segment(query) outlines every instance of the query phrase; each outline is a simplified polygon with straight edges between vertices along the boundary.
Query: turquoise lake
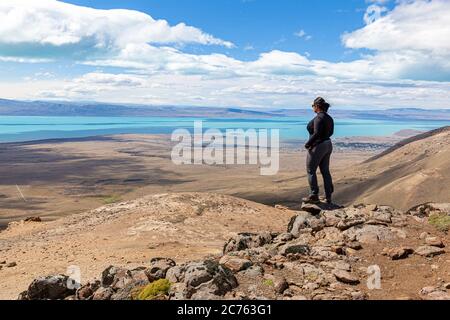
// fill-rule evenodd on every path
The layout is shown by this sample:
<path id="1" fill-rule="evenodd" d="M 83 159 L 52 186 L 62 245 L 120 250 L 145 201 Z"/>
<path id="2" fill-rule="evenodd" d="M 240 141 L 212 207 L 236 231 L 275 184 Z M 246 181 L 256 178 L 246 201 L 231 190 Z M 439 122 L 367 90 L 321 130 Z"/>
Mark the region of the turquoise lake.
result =
<path id="1" fill-rule="evenodd" d="M 102 135 L 136 133 L 134 134 L 171 134 L 173 130 L 183 128 L 191 130 L 196 120 L 203 120 L 204 129 L 214 128 L 221 129 L 280 129 L 281 140 L 292 139 L 305 139 L 308 135 L 305 127 L 312 118 L 293 117 L 250 120 L 252 119 L 218 119 L 143 117 L 48 117 L 26 116 L 0 116 L 0 142 L 8 142 L 31 141 L 48 139 L 79 138 Z M 396 121 L 349 119 L 336 119 L 336 130 L 335 137 L 368 136 L 380 136 L 389 135 L 404 129 L 429 130 L 448 125 L 449 121 Z"/>

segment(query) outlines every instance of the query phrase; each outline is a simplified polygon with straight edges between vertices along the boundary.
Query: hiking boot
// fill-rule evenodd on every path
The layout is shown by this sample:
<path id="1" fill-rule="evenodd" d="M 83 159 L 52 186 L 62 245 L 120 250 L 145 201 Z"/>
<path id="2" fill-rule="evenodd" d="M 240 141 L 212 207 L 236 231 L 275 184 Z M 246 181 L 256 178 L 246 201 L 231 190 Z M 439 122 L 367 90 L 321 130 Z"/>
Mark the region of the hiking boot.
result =
<path id="1" fill-rule="evenodd" d="M 319 196 L 315 195 L 310 195 L 309 197 L 305 198 L 302 199 L 304 203 L 313 204 L 321 203 L 320 202 Z"/>

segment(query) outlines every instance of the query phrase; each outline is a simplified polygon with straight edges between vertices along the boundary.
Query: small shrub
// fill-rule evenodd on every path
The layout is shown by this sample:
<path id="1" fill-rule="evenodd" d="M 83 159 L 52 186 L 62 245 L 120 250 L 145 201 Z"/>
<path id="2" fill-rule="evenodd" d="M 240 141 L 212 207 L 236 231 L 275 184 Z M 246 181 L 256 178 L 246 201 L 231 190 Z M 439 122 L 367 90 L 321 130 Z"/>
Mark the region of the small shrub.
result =
<path id="1" fill-rule="evenodd" d="M 137 300 L 154 300 L 160 297 L 167 295 L 171 286 L 171 284 L 168 280 L 164 279 L 160 279 L 150 284 L 143 288 L 137 296 Z"/>
<path id="2" fill-rule="evenodd" d="M 446 232 L 450 230 L 450 216 L 449 216 L 445 214 L 434 214 L 429 217 L 429 223 L 435 227 L 439 230 L 443 232 Z"/>
<path id="3" fill-rule="evenodd" d="M 273 280 L 269 279 L 265 280 L 264 280 L 263 284 L 267 286 L 269 286 L 273 287 L 274 285 L 274 284 Z"/>

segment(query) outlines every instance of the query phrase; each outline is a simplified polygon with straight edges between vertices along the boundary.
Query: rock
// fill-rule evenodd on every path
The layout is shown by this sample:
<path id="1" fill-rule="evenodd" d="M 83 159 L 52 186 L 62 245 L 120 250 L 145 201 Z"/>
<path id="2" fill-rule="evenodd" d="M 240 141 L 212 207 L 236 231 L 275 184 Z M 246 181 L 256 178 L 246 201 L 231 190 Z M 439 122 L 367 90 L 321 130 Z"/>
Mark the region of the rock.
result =
<path id="1" fill-rule="evenodd" d="M 424 232 L 420 234 L 419 239 L 421 240 L 425 240 L 428 236 L 429 238 L 429 233 L 425 232 Z"/>
<path id="2" fill-rule="evenodd" d="M 114 294 L 114 290 L 112 288 L 108 287 L 100 287 L 94 294 L 92 298 L 92 300 L 110 300 L 113 294 Z"/>
<path id="3" fill-rule="evenodd" d="M 185 284 L 183 283 L 175 283 L 173 284 L 172 284 L 169 290 L 169 299 L 172 300 L 185 300 L 187 299 L 186 294 L 187 289 Z"/>
<path id="4" fill-rule="evenodd" d="M 3 261 L 0 261 L 0 265 L 3 265 L 7 263 L 4 259 Z"/>
<path id="5" fill-rule="evenodd" d="M 232 271 L 236 273 L 247 269 L 251 266 L 252 266 L 252 262 L 251 261 L 246 259 L 242 259 L 226 255 L 224 256 L 223 256 L 219 262 L 222 266 L 223 265 L 228 268 Z"/>
<path id="6" fill-rule="evenodd" d="M 24 291 L 20 293 L 17 299 L 17 300 L 24 301 L 29 300 L 28 293 L 28 291 Z"/>
<path id="7" fill-rule="evenodd" d="M 361 218 L 362 219 L 350 219 L 342 220 L 337 224 L 337 228 L 342 231 L 344 231 L 351 228 L 355 226 L 364 224 L 366 220 Z"/>
<path id="8" fill-rule="evenodd" d="M 166 274 L 166 279 L 168 280 L 172 283 L 176 283 L 181 282 L 184 280 L 184 276 L 185 268 L 182 266 L 176 266 L 169 269 Z"/>
<path id="9" fill-rule="evenodd" d="M 284 277 L 276 277 L 274 281 L 274 288 L 277 294 L 283 294 L 283 292 L 289 288 L 289 285 L 287 281 Z"/>
<path id="10" fill-rule="evenodd" d="M 346 247 L 354 250 L 361 250 L 363 248 L 361 244 L 357 241 L 350 241 L 345 244 Z"/>
<path id="11" fill-rule="evenodd" d="M 283 233 L 279 235 L 272 241 L 275 243 L 285 243 L 294 239 L 294 235 L 291 233 Z"/>
<path id="12" fill-rule="evenodd" d="M 324 261 L 320 263 L 320 265 L 321 267 L 325 267 L 331 269 L 337 270 L 341 270 L 349 272 L 351 271 L 351 266 L 350 264 L 343 261 Z"/>
<path id="13" fill-rule="evenodd" d="M 363 301 L 368 299 L 366 294 L 360 291 L 355 291 L 350 294 L 352 298 L 353 301 Z"/>
<path id="14" fill-rule="evenodd" d="M 315 234 L 315 239 L 317 239 L 315 244 L 319 246 L 334 246 L 332 245 L 342 246 L 344 245 L 345 239 L 344 235 L 338 229 L 334 227 L 327 227 L 320 231 Z"/>
<path id="15" fill-rule="evenodd" d="M 123 288 L 134 281 L 132 274 L 130 271 L 124 268 L 110 266 L 102 272 L 101 283 L 103 287 L 110 287 L 114 290 L 122 289 Z"/>
<path id="16" fill-rule="evenodd" d="M 398 260 L 405 259 L 415 251 L 411 248 L 408 248 L 402 247 L 400 248 L 393 248 L 389 249 L 387 248 L 383 250 L 383 253 L 389 257 L 393 260 Z"/>
<path id="17" fill-rule="evenodd" d="M 450 289 L 450 283 L 446 283 L 445 285 L 444 283 L 444 288 L 446 289 Z"/>
<path id="18" fill-rule="evenodd" d="M 392 223 L 392 214 L 388 212 L 375 212 L 371 215 L 375 222 L 376 221 L 383 223 L 390 224 Z"/>
<path id="19" fill-rule="evenodd" d="M 421 246 L 415 250 L 415 254 L 426 257 L 432 257 L 443 254 L 445 253 L 445 249 L 444 251 L 443 249 L 431 246 Z"/>
<path id="20" fill-rule="evenodd" d="M 17 266 L 17 263 L 16 262 L 13 262 L 6 264 L 7 269 L 8 268 L 12 268 Z"/>
<path id="21" fill-rule="evenodd" d="M 133 282 L 142 282 L 146 283 L 150 282 L 148 274 L 149 273 L 148 269 L 144 267 L 139 267 L 141 268 L 137 268 L 130 271 Z"/>
<path id="22" fill-rule="evenodd" d="M 325 212 L 321 214 L 325 220 L 326 226 L 327 227 L 336 227 L 337 225 L 342 219 L 343 218 L 339 217 L 337 213 L 333 211 L 334 212 Z"/>
<path id="23" fill-rule="evenodd" d="M 346 284 L 348 284 L 355 285 L 360 283 L 359 279 L 355 276 L 349 272 L 343 270 L 335 269 L 333 272 L 333 274 L 336 278 L 337 280 Z"/>
<path id="24" fill-rule="evenodd" d="M 285 256 L 290 255 L 288 254 L 293 254 L 308 255 L 310 251 L 310 249 L 308 245 L 300 243 L 291 242 L 284 245 L 279 249 L 279 254 Z"/>
<path id="25" fill-rule="evenodd" d="M 99 289 L 101 284 L 100 281 L 96 281 L 93 283 L 88 283 L 77 290 L 75 295 L 77 300 L 91 300 L 95 292 Z"/>
<path id="26" fill-rule="evenodd" d="M 318 215 L 321 213 L 322 209 L 316 204 L 311 204 L 303 203 L 301 207 L 301 210 L 312 214 L 313 215 Z"/>
<path id="27" fill-rule="evenodd" d="M 424 298 L 427 300 L 450 300 L 450 294 L 449 294 L 445 291 L 439 288 L 429 286 L 431 287 L 428 287 L 422 288 L 419 294 L 426 297 Z"/>
<path id="28" fill-rule="evenodd" d="M 255 248 L 263 246 L 271 243 L 273 239 L 271 234 L 269 233 L 251 234 L 253 233 L 241 233 L 236 236 L 230 239 L 224 246 L 223 253 L 226 254 L 231 252 L 235 252 L 244 250 L 250 248 Z"/>
<path id="29" fill-rule="evenodd" d="M 264 269 L 260 266 L 251 266 L 251 267 L 239 273 L 241 274 L 241 275 L 253 278 L 264 275 Z"/>
<path id="30" fill-rule="evenodd" d="M 64 275 L 57 275 L 53 276 L 41 277 L 34 280 L 30 285 L 27 291 L 26 297 L 30 300 L 63 300 L 68 297 L 75 294 L 76 290 L 68 288 L 69 277 Z"/>
<path id="31" fill-rule="evenodd" d="M 325 218 L 319 218 L 313 217 L 306 220 L 310 229 L 312 229 L 313 232 L 317 232 L 325 228 L 326 226 L 326 222 Z"/>
<path id="32" fill-rule="evenodd" d="M 302 230 L 308 228 L 307 219 L 311 217 L 311 214 L 307 212 L 300 212 L 300 213 L 293 217 L 291 219 L 288 225 L 288 233 L 292 234 L 294 237 L 298 237 L 301 233 Z"/>
<path id="33" fill-rule="evenodd" d="M 437 291 L 430 293 L 427 298 L 429 299 L 427 300 L 446 300 L 444 301 L 450 300 L 450 294 L 449 294 L 445 291 Z"/>
<path id="34" fill-rule="evenodd" d="M 311 231 L 316 232 L 321 230 L 326 227 L 326 219 L 322 217 L 318 218 L 313 216 L 309 213 L 306 212 L 302 212 L 292 218 L 288 226 L 288 232 L 292 234 L 294 237 L 298 237 L 302 234 L 306 232 Z"/>
<path id="35" fill-rule="evenodd" d="M 397 233 L 392 231 L 390 228 L 384 226 L 376 225 L 359 225 L 344 231 L 344 235 L 351 241 L 355 240 L 365 244 L 376 243 L 374 242 L 389 240 L 393 240 L 397 238 Z"/>
<path id="36" fill-rule="evenodd" d="M 133 282 L 128 284 L 124 287 L 118 290 L 112 295 L 111 294 L 110 300 L 121 301 L 137 300 L 137 298 L 140 292 L 148 285 L 149 285 L 149 281 L 147 280 L 143 280 L 145 281 L 141 281 Z"/>
<path id="37" fill-rule="evenodd" d="M 436 247 L 440 248 L 444 248 L 445 246 L 443 242 L 440 238 L 436 237 L 427 237 L 425 240 L 425 242 L 427 245 Z"/>
<path id="38" fill-rule="evenodd" d="M 167 271 L 171 268 L 172 268 L 177 265 L 176 264 L 172 259 L 166 258 L 153 258 L 150 262 L 150 266 L 148 270 L 147 271 L 147 275 L 150 282 L 152 282 L 160 279 L 164 279 L 166 276 Z"/>
<path id="39" fill-rule="evenodd" d="M 365 208 L 369 211 L 370 211 L 374 212 L 378 210 L 378 206 L 373 204 L 371 205 L 366 205 Z"/>
<path id="40" fill-rule="evenodd" d="M 310 255 L 316 258 L 316 259 L 319 258 L 323 260 L 331 260 L 336 259 L 340 256 L 334 251 L 336 250 L 332 247 L 322 246 L 315 246 L 311 248 Z"/>
<path id="41" fill-rule="evenodd" d="M 237 280 L 233 274 L 232 271 L 227 268 L 220 265 L 215 261 L 207 260 L 203 262 L 195 262 L 185 265 L 184 282 L 186 286 L 186 297 L 189 298 L 195 293 L 199 291 L 205 292 L 206 291 L 211 294 L 219 296 L 224 296 L 225 294 L 238 286 Z"/>
<path id="42" fill-rule="evenodd" d="M 42 222 L 42 219 L 39 217 L 29 217 L 23 220 L 26 222 L 33 222 L 37 223 Z"/>

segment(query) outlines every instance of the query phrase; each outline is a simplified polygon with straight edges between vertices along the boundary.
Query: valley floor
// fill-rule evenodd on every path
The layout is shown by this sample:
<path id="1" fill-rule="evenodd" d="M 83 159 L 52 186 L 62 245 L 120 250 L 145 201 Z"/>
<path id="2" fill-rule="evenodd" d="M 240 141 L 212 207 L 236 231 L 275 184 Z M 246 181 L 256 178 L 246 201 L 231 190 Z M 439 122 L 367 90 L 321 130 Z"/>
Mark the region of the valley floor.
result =
<path id="1" fill-rule="evenodd" d="M 306 153 L 303 149 L 303 141 L 291 141 L 283 145 L 280 156 L 280 172 L 274 176 L 261 176 L 259 166 L 212 166 L 174 165 L 170 157 L 172 144 L 169 136 L 159 135 L 122 135 L 70 140 L 63 140 L 10 144 L 0 144 L 0 230 L 10 222 L 37 215 L 47 221 L 96 208 L 102 205 L 123 200 L 131 200 L 146 195 L 167 192 L 214 192 L 231 195 L 266 204 L 289 204 L 298 205 L 302 197 L 307 195 L 308 191 L 305 170 Z M 346 184 L 344 180 L 348 175 L 344 171 L 378 153 L 399 139 L 394 137 L 366 138 L 341 139 L 333 156 L 332 167 L 338 189 Z"/>

